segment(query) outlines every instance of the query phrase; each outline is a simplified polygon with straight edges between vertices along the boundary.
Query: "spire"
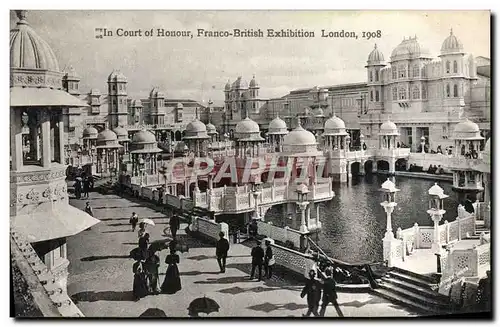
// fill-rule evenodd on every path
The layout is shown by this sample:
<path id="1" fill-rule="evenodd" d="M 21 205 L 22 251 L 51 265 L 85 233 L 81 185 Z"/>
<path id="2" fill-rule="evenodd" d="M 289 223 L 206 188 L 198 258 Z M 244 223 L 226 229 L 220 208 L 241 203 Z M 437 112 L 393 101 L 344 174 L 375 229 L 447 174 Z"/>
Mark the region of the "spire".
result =
<path id="1" fill-rule="evenodd" d="M 374 49 L 377 49 L 377 44 L 375 42 Z"/>
<path id="2" fill-rule="evenodd" d="M 450 36 L 454 35 L 453 34 L 453 28 L 450 28 Z"/>

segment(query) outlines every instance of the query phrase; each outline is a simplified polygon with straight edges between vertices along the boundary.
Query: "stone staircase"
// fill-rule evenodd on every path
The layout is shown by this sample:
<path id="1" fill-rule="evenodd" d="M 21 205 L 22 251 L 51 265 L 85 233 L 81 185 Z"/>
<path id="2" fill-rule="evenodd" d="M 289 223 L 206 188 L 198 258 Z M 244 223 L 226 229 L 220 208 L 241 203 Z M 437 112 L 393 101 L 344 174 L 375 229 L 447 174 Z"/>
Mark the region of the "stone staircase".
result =
<path id="1" fill-rule="evenodd" d="M 388 300 L 401 305 L 412 309 L 423 315 L 438 315 L 449 314 L 453 312 L 449 298 L 437 292 L 438 282 L 439 276 L 424 276 L 395 267 L 379 280 L 379 288 L 373 289 L 371 292 Z"/>

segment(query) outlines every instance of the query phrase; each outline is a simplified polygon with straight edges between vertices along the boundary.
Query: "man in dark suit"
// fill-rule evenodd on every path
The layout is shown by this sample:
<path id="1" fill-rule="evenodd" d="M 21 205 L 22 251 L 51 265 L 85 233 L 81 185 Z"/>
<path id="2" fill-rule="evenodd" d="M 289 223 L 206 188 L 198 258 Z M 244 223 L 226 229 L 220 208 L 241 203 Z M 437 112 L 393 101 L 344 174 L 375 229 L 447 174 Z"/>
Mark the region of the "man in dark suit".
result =
<path id="1" fill-rule="evenodd" d="M 257 269 L 258 267 L 258 281 L 261 281 L 262 275 L 262 271 L 263 259 L 265 255 L 264 251 L 261 246 L 261 242 L 257 240 L 257 245 L 253 247 L 251 252 L 252 260 L 252 267 L 251 272 L 250 279 L 253 279 L 256 267 Z"/>
<path id="2" fill-rule="evenodd" d="M 311 313 L 315 316 L 319 316 L 318 310 L 319 304 L 321 297 L 321 292 L 322 286 L 319 280 L 316 279 L 316 272 L 314 268 L 309 271 L 309 279 L 307 279 L 304 287 L 301 293 L 301 298 L 303 298 L 307 295 L 308 312 L 302 316 L 306 317 L 310 317 Z"/>
<path id="3" fill-rule="evenodd" d="M 320 315 L 322 318 L 325 314 L 326 308 L 331 302 L 339 312 L 337 300 L 336 285 L 335 281 L 333 278 L 333 274 L 332 267 L 325 268 L 323 279 L 323 294 Z"/>
<path id="4" fill-rule="evenodd" d="M 228 240 L 224 238 L 224 232 L 220 232 L 219 235 L 220 239 L 217 241 L 216 246 L 216 255 L 219 266 L 222 273 L 225 273 L 226 261 L 226 260 L 228 253 L 229 248 L 229 244 Z"/>

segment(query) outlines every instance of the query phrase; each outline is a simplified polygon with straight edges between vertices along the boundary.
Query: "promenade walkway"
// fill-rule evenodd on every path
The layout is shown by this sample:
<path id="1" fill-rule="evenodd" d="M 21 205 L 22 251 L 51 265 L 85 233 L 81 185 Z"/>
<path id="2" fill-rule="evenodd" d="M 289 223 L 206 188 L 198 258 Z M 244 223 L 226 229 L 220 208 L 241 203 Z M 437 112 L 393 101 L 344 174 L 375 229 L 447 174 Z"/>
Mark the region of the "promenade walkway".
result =
<path id="1" fill-rule="evenodd" d="M 220 311 L 209 315 L 212 317 L 252 317 L 256 316 L 299 317 L 307 310 L 306 301 L 300 297 L 302 282 L 282 276 L 259 282 L 247 279 L 250 269 L 250 249 L 246 246 L 239 244 L 231 246 L 226 273 L 221 275 L 214 255 L 215 251 L 213 246 L 187 236 L 183 230 L 187 226 L 181 225 L 180 237 L 190 246 L 189 252 L 181 254 L 179 269 L 181 273 L 182 290 L 173 295 L 151 295 L 136 302 L 132 299 L 133 274 L 132 270 L 133 260 L 128 258 L 128 254 L 137 244 L 137 233 L 131 232 L 128 222 L 133 210 L 142 218 L 152 218 L 157 225 L 148 229 L 152 240 L 168 240 L 168 236 L 163 235 L 163 229 L 168 226 L 168 219 L 162 214 L 140 202 L 123 198 L 112 194 L 104 195 L 92 192 L 89 200 L 84 199 L 80 200 L 71 199 L 69 203 L 83 210 L 86 201 L 91 201 L 95 216 L 102 221 L 92 228 L 68 239 L 68 257 L 71 263 L 69 268 L 68 293 L 86 317 L 138 317 L 149 308 L 157 308 L 163 310 L 167 317 L 188 317 L 188 304 L 196 298 L 205 296 L 214 299 L 220 306 Z M 338 302 L 345 317 L 396 317 L 416 315 L 408 310 L 375 296 L 368 294 L 339 293 Z M 160 278 L 162 283 L 166 267 L 165 263 L 166 250 L 159 254 L 162 261 Z M 335 310 L 331 305 L 326 312 L 326 317 L 338 317 Z"/>

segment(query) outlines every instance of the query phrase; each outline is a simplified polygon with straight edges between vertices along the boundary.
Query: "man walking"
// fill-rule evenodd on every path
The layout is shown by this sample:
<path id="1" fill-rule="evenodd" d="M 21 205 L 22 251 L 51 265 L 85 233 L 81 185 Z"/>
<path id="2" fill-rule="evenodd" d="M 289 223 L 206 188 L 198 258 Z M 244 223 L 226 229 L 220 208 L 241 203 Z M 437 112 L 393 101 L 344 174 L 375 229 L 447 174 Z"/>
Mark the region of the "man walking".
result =
<path id="1" fill-rule="evenodd" d="M 90 205 L 90 202 L 86 202 L 85 212 L 91 216 L 93 217 L 93 211 Z"/>
<path id="2" fill-rule="evenodd" d="M 89 198 L 90 182 L 89 177 L 86 176 L 83 181 L 83 197 Z"/>
<path id="3" fill-rule="evenodd" d="M 129 222 L 130 222 L 132 229 L 133 232 L 135 232 L 135 229 L 137 225 L 138 221 L 138 215 L 134 212 L 133 212 Z"/>
<path id="4" fill-rule="evenodd" d="M 252 266 L 250 279 L 254 278 L 255 269 L 258 268 L 258 281 L 261 281 L 262 275 L 262 271 L 263 259 L 265 254 L 264 251 L 261 246 L 261 242 L 257 240 L 257 245 L 253 247 L 251 252 L 252 260 Z"/>
<path id="5" fill-rule="evenodd" d="M 332 303 L 335 307 L 340 316 L 343 317 L 337 302 L 336 284 L 333 278 L 333 274 L 332 267 L 326 267 L 323 278 L 323 294 L 321 308 L 320 312 L 320 316 L 324 317 L 326 309 L 329 303 Z"/>
<path id="6" fill-rule="evenodd" d="M 173 214 L 169 221 L 169 223 L 172 236 L 173 239 L 176 239 L 176 235 L 178 230 L 180 226 L 180 221 L 178 216 L 176 215 L 178 214 Z"/>
<path id="7" fill-rule="evenodd" d="M 315 316 L 319 316 L 318 312 L 319 302 L 321 298 L 321 284 L 316 278 L 316 272 L 313 268 L 309 272 L 309 279 L 306 280 L 306 283 L 301 293 L 301 298 L 303 298 L 307 295 L 308 312 L 302 315 L 305 317 L 310 317 L 311 313 Z"/>
<path id="8" fill-rule="evenodd" d="M 229 244 L 228 240 L 224 238 L 224 232 L 220 232 L 219 235 L 220 239 L 217 241 L 216 246 L 216 255 L 217 259 L 220 269 L 221 273 L 225 273 L 226 261 L 227 256 L 229 248 Z"/>

